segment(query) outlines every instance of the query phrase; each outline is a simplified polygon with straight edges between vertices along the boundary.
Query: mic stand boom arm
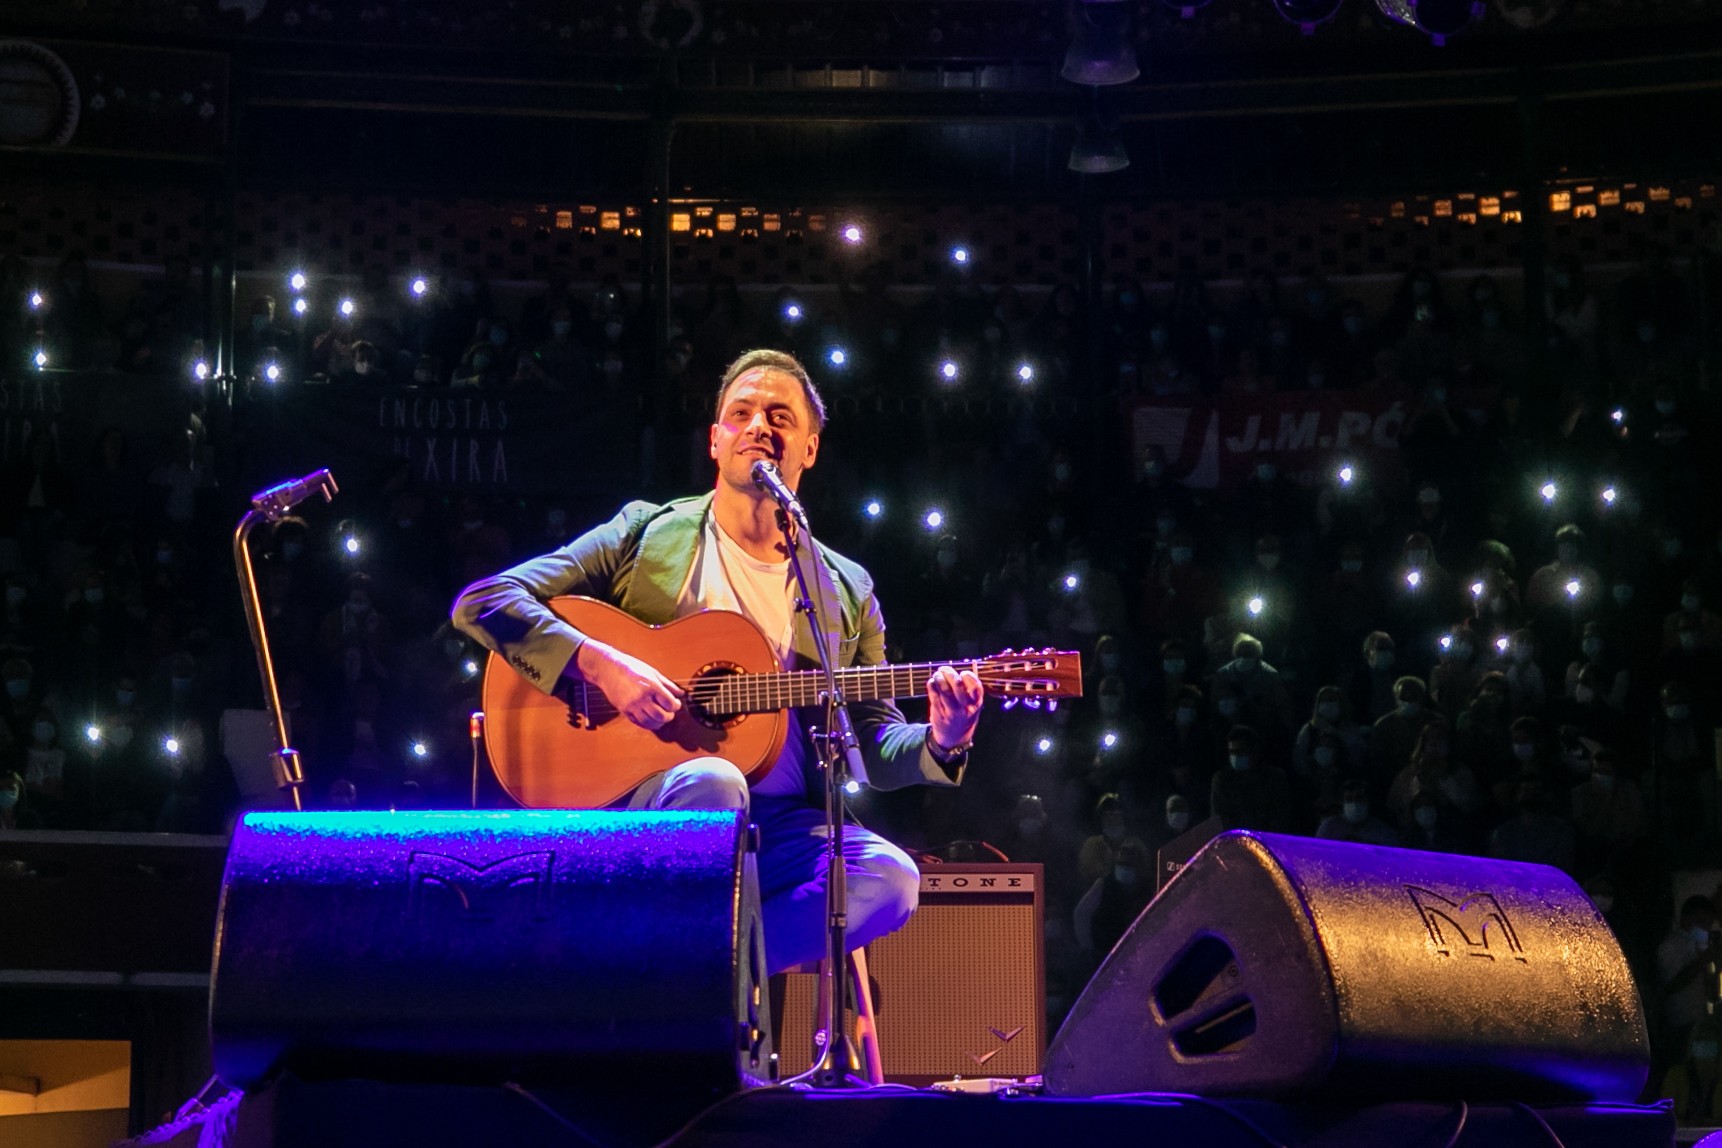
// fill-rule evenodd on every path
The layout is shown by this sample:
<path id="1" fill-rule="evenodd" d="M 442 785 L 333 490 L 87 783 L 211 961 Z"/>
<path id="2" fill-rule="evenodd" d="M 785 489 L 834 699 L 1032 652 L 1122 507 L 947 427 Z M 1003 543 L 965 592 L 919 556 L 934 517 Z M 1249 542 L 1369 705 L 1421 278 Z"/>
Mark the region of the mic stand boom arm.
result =
<path id="1" fill-rule="evenodd" d="M 250 535 L 261 523 L 274 523 L 286 516 L 297 502 L 313 493 L 320 493 L 327 502 L 338 489 L 329 470 L 321 470 L 307 477 L 266 490 L 253 497 L 252 508 L 243 515 L 235 530 L 232 546 L 243 606 L 257 660 L 277 748 L 270 758 L 277 787 L 287 792 L 295 810 L 302 810 L 303 767 L 298 752 L 291 747 L 289 726 L 282 708 L 249 546 Z"/>

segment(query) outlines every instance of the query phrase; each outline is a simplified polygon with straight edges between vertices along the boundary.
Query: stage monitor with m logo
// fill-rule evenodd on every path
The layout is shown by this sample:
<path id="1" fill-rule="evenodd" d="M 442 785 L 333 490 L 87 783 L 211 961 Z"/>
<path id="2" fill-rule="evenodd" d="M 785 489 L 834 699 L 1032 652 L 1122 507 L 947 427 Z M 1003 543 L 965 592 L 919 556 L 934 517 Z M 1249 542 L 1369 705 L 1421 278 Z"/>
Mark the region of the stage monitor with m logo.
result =
<path id="1" fill-rule="evenodd" d="M 1145 1091 L 1384 1100 L 1404 1099 L 1554 1101 L 1636 1099 L 1649 1069 L 1643 1012 L 1621 948 L 1595 908 L 1570 876 L 1545 866 L 1261 833 L 1231 832 L 1205 846 L 1143 912 L 1102 965 L 1048 1048 L 1044 1080 L 1057 1095 L 1093 1095 Z"/>

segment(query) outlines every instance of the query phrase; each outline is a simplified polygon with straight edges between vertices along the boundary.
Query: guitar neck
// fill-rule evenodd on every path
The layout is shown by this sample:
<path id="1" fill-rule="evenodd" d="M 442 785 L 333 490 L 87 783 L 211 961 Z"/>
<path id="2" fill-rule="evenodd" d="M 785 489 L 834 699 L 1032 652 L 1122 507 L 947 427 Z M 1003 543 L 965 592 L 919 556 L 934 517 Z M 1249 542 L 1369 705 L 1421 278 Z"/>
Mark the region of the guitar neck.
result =
<path id="1" fill-rule="evenodd" d="M 703 703 L 707 709 L 723 713 L 762 713 L 823 703 L 826 684 L 823 671 L 803 670 L 760 674 L 741 674 L 719 678 L 715 695 Z M 981 673 L 984 660 L 947 662 L 891 664 L 845 667 L 836 671 L 838 686 L 846 703 L 921 696 L 928 680 L 940 666 L 949 665 L 959 671 L 971 669 Z"/>

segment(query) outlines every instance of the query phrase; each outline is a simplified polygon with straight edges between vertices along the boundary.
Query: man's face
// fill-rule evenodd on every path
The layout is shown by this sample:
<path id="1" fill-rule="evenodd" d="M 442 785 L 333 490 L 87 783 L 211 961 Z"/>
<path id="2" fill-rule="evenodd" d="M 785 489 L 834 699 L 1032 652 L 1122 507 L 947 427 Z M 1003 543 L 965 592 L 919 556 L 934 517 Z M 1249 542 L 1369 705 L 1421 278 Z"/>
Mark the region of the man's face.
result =
<path id="1" fill-rule="evenodd" d="M 797 490 L 801 472 L 815 463 L 820 439 L 800 383 L 793 375 L 767 367 L 750 369 L 736 378 L 725 393 L 718 420 L 710 429 L 710 453 L 718 467 L 720 481 L 737 490 L 750 492 L 754 489 L 751 468 L 758 459 L 774 461 L 788 486 Z"/>

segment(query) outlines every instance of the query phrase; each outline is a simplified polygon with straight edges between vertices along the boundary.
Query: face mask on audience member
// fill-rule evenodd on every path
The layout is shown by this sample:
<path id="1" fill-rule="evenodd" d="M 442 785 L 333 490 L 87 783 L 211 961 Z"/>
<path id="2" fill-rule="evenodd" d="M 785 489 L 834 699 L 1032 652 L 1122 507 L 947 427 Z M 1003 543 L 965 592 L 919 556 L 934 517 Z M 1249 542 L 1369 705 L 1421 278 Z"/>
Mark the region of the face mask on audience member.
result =
<path id="1" fill-rule="evenodd" d="M 1574 695 L 1575 701 L 1581 705 L 1590 705 L 1595 699 L 1595 689 L 1583 684 L 1575 686 Z"/>
<path id="2" fill-rule="evenodd" d="M 1324 745 L 1315 747 L 1312 757 L 1316 765 L 1325 770 L 1333 767 L 1336 755 L 1333 747 Z"/>
<path id="3" fill-rule="evenodd" d="M 6 681 L 6 692 L 12 699 L 21 700 L 29 696 L 30 690 L 30 678 L 13 678 Z"/>
<path id="4" fill-rule="evenodd" d="M 1229 758 L 1229 764 L 1233 770 L 1242 772 L 1250 769 L 1252 763 L 1250 753 L 1230 753 Z"/>
<path id="5" fill-rule="evenodd" d="M 1337 721 L 1341 715 L 1341 706 L 1339 702 L 1326 701 L 1318 703 L 1316 709 L 1318 717 L 1323 721 L 1332 722 Z"/>
<path id="6" fill-rule="evenodd" d="M 1626 606 L 1632 601 L 1634 594 L 1634 589 L 1630 584 L 1622 583 L 1613 586 L 1611 593 L 1618 606 Z"/>
<path id="7" fill-rule="evenodd" d="M 1343 559 L 1340 564 L 1342 571 L 1349 574 L 1353 574 L 1361 572 L 1364 563 L 1359 559 Z"/>
<path id="8" fill-rule="evenodd" d="M 1672 703 L 1665 707 L 1665 714 L 1670 721 L 1677 722 L 1687 721 L 1691 715 L 1691 706 L 1687 703 Z"/>
<path id="9" fill-rule="evenodd" d="M 121 725 L 113 727 L 107 731 L 106 737 L 116 748 L 123 749 L 132 741 L 133 731 L 130 726 Z"/>
<path id="10" fill-rule="evenodd" d="M 1122 698 L 1117 695 L 1102 695 L 1099 700 L 1099 710 L 1103 717 L 1117 717 L 1122 711 Z"/>
<path id="11" fill-rule="evenodd" d="M 1530 761 L 1536 757 L 1536 746 L 1534 742 L 1515 741 L 1511 744 L 1514 757 L 1521 761 Z"/>
<path id="12" fill-rule="evenodd" d="M 1220 698 L 1216 704 L 1217 711 L 1228 720 L 1233 719 L 1237 716 L 1239 708 L 1237 698 Z"/>
<path id="13" fill-rule="evenodd" d="M 1186 660 L 1182 658 L 1168 658 L 1163 660 L 1162 666 L 1165 674 L 1174 677 L 1181 676 L 1186 670 Z"/>
<path id="14" fill-rule="evenodd" d="M 1530 662 L 1534 651 L 1530 645 L 1522 642 L 1517 642 L 1511 646 L 1511 656 L 1514 662 L 1522 665 Z"/>
<path id="15" fill-rule="evenodd" d="M 1605 646 L 1601 638 L 1591 637 L 1583 640 L 1580 647 L 1587 661 L 1597 662 L 1601 657 Z"/>
<path id="16" fill-rule="evenodd" d="M 1116 883 L 1123 888 L 1131 888 L 1136 884 L 1137 874 L 1133 866 L 1118 865 L 1114 867 L 1113 876 Z"/>
<path id="17" fill-rule="evenodd" d="M 1273 571 L 1278 567 L 1282 556 L 1276 551 L 1258 552 L 1257 559 L 1258 563 L 1264 570 Z"/>
<path id="18" fill-rule="evenodd" d="M 1193 560 L 1193 549 L 1189 547 L 1172 547 L 1170 553 L 1175 565 L 1187 565 Z"/>
<path id="19" fill-rule="evenodd" d="M 1372 652 L 1369 659 L 1370 667 L 1377 672 L 1387 672 L 1393 668 L 1395 661 L 1395 651 L 1381 649 Z"/>
<path id="20" fill-rule="evenodd" d="M 1592 779 L 1598 789 L 1607 792 L 1613 789 L 1615 782 L 1615 775 L 1611 772 L 1599 772 L 1592 773 Z"/>
<path id="21" fill-rule="evenodd" d="M 1450 648 L 1450 652 L 1454 661 L 1461 662 L 1468 661 L 1472 655 L 1473 649 L 1471 643 L 1464 641 L 1455 641 Z"/>
<path id="22" fill-rule="evenodd" d="M 51 722 L 40 721 L 33 724 L 33 735 L 36 742 L 45 745 L 53 741 L 56 729 L 55 725 Z"/>
<path id="23" fill-rule="evenodd" d="M 1577 545 L 1572 543 L 1562 543 L 1557 545 L 1557 561 L 1563 565 L 1570 565 L 1576 563 L 1579 555 Z"/>
<path id="24" fill-rule="evenodd" d="M 1360 824 L 1367 820 L 1368 812 L 1367 804 L 1360 802 L 1345 802 L 1343 805 L 1342 814 L 1345 821 L 1351 824 Z"/>
<path id="25" fill-rule="evenodd" d="M 1019 835 L 1026 838 L 1036 837 L 1040 835 L 1044 824 L 1043 819 L 1036 817 L 1020 818 L 1017 824 Z"/>
<path id="26" fill-rule="evenodd" d="M 1711 933 L 1708 927 L 1704 925 L 1695 925 L 1688 931 L 1695 943 L 1701 948 L 1708 948 L 1710 941 Z"/>
<path id="27" fill-rule="evenodd" d="M 1682 594 L 1680 601 L 1682 609 L 1689 613 L 1698 613 L 1701 607 L 1702 600 L 1700 595 L 1693 593 Z"/>
<path id="28" fill-rule="evenodd" d="M 1197 716 L 1197 712 L 1194 706 L 1181 706 L 1175 709 L 1175 721 L 1180 726 L 1189 726 L 1195 723 Z"/>
<path id="29" fill-rule="evenodd" d="M 1430 553 L 1427 549 L 1418 548 L 1406 550 L 1405 555 L 1406 565 L 1413 569 L 1422 569 L 1428 564 Z"/>
<path id="30" fill-rule="evenodd" d="M 1111 651 L 1101 654 L 1100 659 L 1101 665 L 1104 670 L 1108 672 L 1116 672 L 1121 662 L 1120 656 L 1116 653 Z"/>
<path id="31" fill-rule="evenodd" d="M 1190 823 L 1190 813 L 1186 808 L 1177 810 L 1168 810 L 1166 816 L 1168 828 L 1175 832 L 1182 832 L 1188 828 Z"/>
<path id="32" fill-rule="evenodd" d="M 1432 831 L 1436 824 L 1438 815 L 1437 807 L 1432 805 L 1425 805 L 1415 808 L 1412 814 L 1417 825 L 1425 831 Z"/>
<path id="33" fill-rule="evenodd" d="M 1700 634 L 1694 630 L 1681 630 L 1678 635 L 1679 644 L 1684 651 L 1691 652 L 1698 648 Z"/>
<path id="34" fill-rule="evenodd" d="M 1414 717 L 1421 711 L 1422 705 L 1420 701 L 1400 699 L 1397 703 L 1398 712 L 1404 716 L 1410 717 Z"/>

